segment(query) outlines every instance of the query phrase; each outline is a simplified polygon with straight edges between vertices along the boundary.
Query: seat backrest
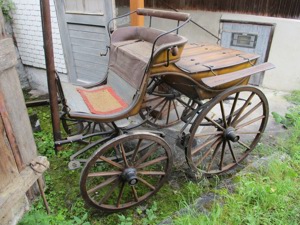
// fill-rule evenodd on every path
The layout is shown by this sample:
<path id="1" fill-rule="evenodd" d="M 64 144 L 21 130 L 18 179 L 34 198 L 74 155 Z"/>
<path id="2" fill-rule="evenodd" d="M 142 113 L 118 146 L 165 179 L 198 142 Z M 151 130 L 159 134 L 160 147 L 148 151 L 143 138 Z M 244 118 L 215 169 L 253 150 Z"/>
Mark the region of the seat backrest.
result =
<path id="1" fill-rule="evenodd" d="M 140 86 L 145 74 L 147 66 L 149 63 L 152 55 L 155 55 L 156 50 L 160 51 L 168 46 L 172 46 L 179 43 L 186 43 L 186 39 L 178 35 L 172 33 L 165 35 L 158 39 L 155 44 L 156 38 L 165 32 L 156 29 L 144 27 L 126 27 L 124 28 L 120 28 L 115 31 L 114 32 L 111 37 L 110 56 L 109 65 L 109 69 L 111 69 L 119 76 L 127 82 L 136 89 L 139 89 Z M 154 42 L 155 43 L 154 50 L 153 48 Z M 165 60 L 167 57 L 164 57 Z"/>

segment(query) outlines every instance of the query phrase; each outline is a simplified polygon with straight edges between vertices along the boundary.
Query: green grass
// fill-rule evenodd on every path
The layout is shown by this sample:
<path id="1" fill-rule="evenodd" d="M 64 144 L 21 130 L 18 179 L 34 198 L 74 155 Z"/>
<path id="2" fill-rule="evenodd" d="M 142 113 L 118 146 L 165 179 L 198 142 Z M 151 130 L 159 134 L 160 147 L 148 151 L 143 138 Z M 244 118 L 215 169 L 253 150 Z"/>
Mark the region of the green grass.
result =
<path id="1" fill-rule="evenodd" d="M 243 175 L 235 179 L 236 185 L 236 189 L 234 193 L 230 193 L 225 189 L 215 191 L 222 197 L 222 201 L 216 201 L 212 206 L 208 215 L 196 213 L 192 208 L 185 214 L 174 219 L 174 224 L 254 224 L 300 224 L 300 175 L 299 177 L 300 166 L 300 91 L 292 93 L 287 99 L 293 102 L 296 105 L 284 116 L 277 114 L 274 115 L 290 120 L 277 120 L 287 128 L 288 135 L 285 137 L 279 137 L 275 146 L 273 145 L 268 146 L 264 145 L 259 145 L 260 152 L 267 154 L 277 152 L 280 154 L 286 154 L 291 158 L 282 161 L 275 159 L 264 168 L 248 174 Z"/>
<path id="2" fill-rule="evenodd" d="M 165 184 L 160 191 L 139 207 L 127 210 L 120 213 L 106 213 L 98 212 L 91 208 L 86 206 L 80 194 L 79 186 L 80 174 L 80 169 L 72 171 L 68 169 L 67 165 L 69 161 L 69 156 L 82 146 L 78 144 L 66 145 L 56 156 L 53 146 L 53 141 L 52 137 L 50 111 L 49 107 L 28 108 L 29 115 L 36 112 L 40 120 L 42 131 L 34 134 L 35 140 L 40 154 L 47 156 L 50 163 L 50 168 L 45 174 L 46 184 L 47 188 L 45 192 L 51 211 L 51 215 L 47 215 L 44 208 L 43 203 L 41 199 L 34 203 L 30 210 L 19 223 L 20 225 L 43 224 L 86 224 L 121 224 L 125 225 L 134 224 L 154 224 L 171 215 L 174 211 L 179 210 L 182 206 L 182 199 L 186 199 L 190 203 L 204 191 L 208 186 L 201 183 L 195 183 L 183 178 L 177 181 L 180 187 L 175 189 L 171 185 Z M 175 175 L 178 172 L 174 171 Z"/>
<path id="3" fill-rule="evenodd" d="M 69 156 L 80 146 L 76 144 L 65 146 L 63 150 L 56 156 L 53 147 L 49 107 L 41 107 L 29 110 L 29 114 L 34 111 L 38 114 L 43 131 L 34 135 L 40 154 L 47 156 L 51 164 L 50 168 L 45 175 L 47 187 L 46 194 L 51 210 L 51 215 L 46 214 L 41 199 L 34 203 L 30 210 L 19 223 L 23 225 L 36 224 L 108 224 L 135 225 L 156 224 L 168 217 L 172 217 L 174 224 L 277 224 L 300 224 L 300 182 L 299 178 L 300 164 L 300 123 L 299 106 L 300 92 L 292 94 L 295 107 L 288 112 L 291 123 L 280 122 L 287 127 L 287 138 L 279 138 L 276 145 L 267 146 L 262 144 L 258 145 L 259 153 L 269 155 L 274 152 L 289 154 L 290 159 L 283 162 L 277 160 L 270 163 L 266 169 L 257 171 L 250 174 L 241 176 L 235 179 L 236 185 L 235 192 L 231 193 L 226 189 L 214 189 L 220 182 L 219 176 L 209 180 L 205 179 L 198 183 L 190 181 L 184 177 L 177 180 L 177 188 L 169 184 L 164 185 L 160 191 L 141 206 L 118 213 L 106 214 L 87 207 L 80 196 L 79 187 L 80 170 L 70 171 L 67 167 Z M 189 206 L 195 199 L 207 192 L 215 192 L 222 198 L 208 206 L 210 213 L 206 214 L 200 213 L 193 208 Z M 179 216 L 173 212 L 186 207 L 186 213 Z M 181 171 L 174 171 L 175 178 Z M 287 116 L 278 115 L 283 118 Z"/>

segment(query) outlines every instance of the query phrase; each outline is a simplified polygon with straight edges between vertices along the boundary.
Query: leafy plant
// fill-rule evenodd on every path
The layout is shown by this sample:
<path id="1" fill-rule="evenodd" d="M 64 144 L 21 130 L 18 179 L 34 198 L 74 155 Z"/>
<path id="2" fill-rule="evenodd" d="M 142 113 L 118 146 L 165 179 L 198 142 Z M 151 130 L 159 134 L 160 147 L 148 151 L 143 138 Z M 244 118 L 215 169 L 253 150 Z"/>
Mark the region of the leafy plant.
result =
<path id="1" fill-rule="evenodd" d="M 15 8 L 15 6 L 12 0 L 0 0 L 0 7 L 4 16 L 7 21 L 11 21 L 12 20 L 12 16 L 11 13 Z"/>
<path id="2" fill-rule="evenodd" d="M 132 225 L 133 224 L 132 219 L 131 217 L 127 217 L 122 214 L 120 215 L 118 215 L 119 221 L 118 225 Z"/>

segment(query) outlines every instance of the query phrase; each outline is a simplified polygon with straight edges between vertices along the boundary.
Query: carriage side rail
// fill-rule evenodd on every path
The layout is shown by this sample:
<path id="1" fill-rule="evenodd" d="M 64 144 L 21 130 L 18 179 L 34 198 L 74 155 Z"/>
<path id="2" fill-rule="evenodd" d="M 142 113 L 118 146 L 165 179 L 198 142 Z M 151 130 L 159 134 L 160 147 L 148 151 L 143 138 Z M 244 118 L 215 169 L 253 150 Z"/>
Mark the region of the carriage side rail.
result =
<path id="1" fill-rule="evenodd" d="M 262 64 L 254 66 L 234 72 L 221 75 L 203 78 L 201 80 L 204 84 L 211 88 L 228 83 L 229 82 L 239 79 L 244 78 L 256 73 L 261 72 L 275 68 L 275 66 L 271 63 L 267 62 Z"/>

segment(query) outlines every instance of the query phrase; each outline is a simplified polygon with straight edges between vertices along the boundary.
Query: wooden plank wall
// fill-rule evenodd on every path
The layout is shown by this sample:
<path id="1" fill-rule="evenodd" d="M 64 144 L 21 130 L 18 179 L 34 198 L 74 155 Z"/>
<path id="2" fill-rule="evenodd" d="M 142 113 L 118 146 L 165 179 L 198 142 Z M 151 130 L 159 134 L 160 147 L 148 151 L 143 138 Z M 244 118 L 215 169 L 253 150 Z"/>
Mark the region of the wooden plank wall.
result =
<path id="1" fill-rule="evenodd" d="M 300 0 L 145 0 L 145 7 L 158 8 L 167 8 L 167 4 L 173 8 L 178 9 L 194 10 L 215 11 L 241 13 L 267 16 L 289 18 L 300 19 Z M 120 6 L 129 6 L 129 0 L 117 0 L 116 3 L 117 7 Z"/>

